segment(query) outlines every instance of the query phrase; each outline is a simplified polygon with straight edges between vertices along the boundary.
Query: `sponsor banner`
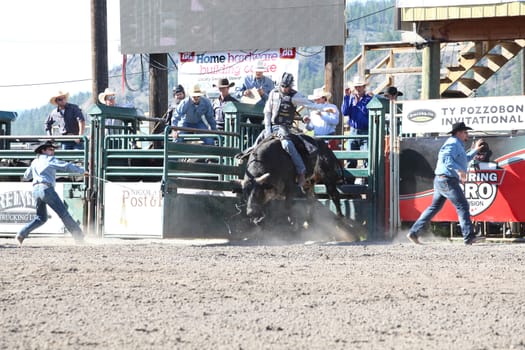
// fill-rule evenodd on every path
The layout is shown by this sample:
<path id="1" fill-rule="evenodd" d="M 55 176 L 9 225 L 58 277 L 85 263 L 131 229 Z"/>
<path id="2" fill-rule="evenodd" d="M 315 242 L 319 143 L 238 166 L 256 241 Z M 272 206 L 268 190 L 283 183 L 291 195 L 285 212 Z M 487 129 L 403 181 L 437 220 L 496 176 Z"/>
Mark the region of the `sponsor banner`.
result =
<path id="1" fill-rule="evenodd" d="M 104 234 L 108 235 L 127 236 L 142 236 L 162 237 L 162 221 L 163 199 L 159 183 L 145 183 L 139 182 L 135 183 L 129 182 L 121 183 L 111 182 L 105 184 L 104 205 Z"/>
<path id="2" fill-rule="evenodd" d="M 462 186 L 466 197 L 470 205 L 470 213 L 474 221 L 501 222 L 525 222 L 525 211 L 521 210 L 525 196 L 525 135 L 511 137 L 483 137 L 489 146 L 488 150 L 478 155 L 469 165 L 467 180 Z M 402 221 L 415 221 L 419 216 L 431 203 L 433 196 L 434 169 L 436 164 L 438 151 L 446 138 L 428 138 L 424 137 L 405 139 L 401 142 L 400 167 L 400 215 Z M 453 205 L 448 200 L 442 210 L 434 217 L 433 221 L 458 221 L 456 211 Z"/>
<path id="3" fill-rule="evenodd" d="M 0 185 L 0 232 L 9 233 L 16 233 L 28 223 L 33 220 L 36 214 L 36 201 L 32 195 L 33 186 L 31 182 L 22 183 L 18 182 L 15 183 L 3 182 Z M 47 222 L 42 226 L 31 233 L 38 233 L 61 234 L 65 232 L 65 228 L 61 220 L 49 206 L 47 208 L 48 218 Z M 63 200 L 63 184 L 57 182 L 55 189 L 59 197 Z"/>
<path id="4" fill-rule="evenodd" d="M 207 52 L 203 53 L 187 52 L 179 53 L 178 83 L 183 85 L 186 90 L 198 83 L 205 91 L 218 90 L 212 86 L 221 78 L 227 78 L 236 85 L 231 90 L 242 87 L 244 77 L 250 75 L 254 75 L 254 69 L 258 61 L 263 61 L 266 68 L 264 75 L 272 79 L 275 83 L 279 82 L 281 77 L 284 72 L 288 72 L 293 74 L 297 84 L 298 74 L 298 62 L 295 48 L 284 48 L 277 50 L 272 50 L 234 51 L 211 53 Z"/>
<path id="5" fill-rule="evenodd" d="M 452 125 L 457 122 L 463 122 L 474 130 L 491 131 L 525 130 L 525 96 L 510 96 L 505 97 L 464 98 L 427 100 L 411 100 L 403 103 L 402 133 L 447 133 L 452 129 Z"/>

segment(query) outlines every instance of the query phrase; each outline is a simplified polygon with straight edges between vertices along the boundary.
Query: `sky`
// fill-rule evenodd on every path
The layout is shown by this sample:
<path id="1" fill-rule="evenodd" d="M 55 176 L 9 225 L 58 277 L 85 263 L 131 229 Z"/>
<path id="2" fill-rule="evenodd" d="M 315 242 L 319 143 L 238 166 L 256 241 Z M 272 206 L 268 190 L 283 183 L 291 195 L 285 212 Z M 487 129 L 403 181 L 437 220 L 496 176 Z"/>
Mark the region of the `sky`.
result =
<path id="1" fill-rule="evenodd" d="M 74 94 L 80 92 L 90 92 L 92 71 L 91 62 L 91 0 L 18 0 L 14 1 L 0 1 L 0 111 L 18 111 L 40 107 L 48 103 L 50 98 L 60 90 Z M 120 51 L 119 0 L 107 0 L 108 18 L 108 65 L 109 69 L 122 63 L 122 57 Z"/>

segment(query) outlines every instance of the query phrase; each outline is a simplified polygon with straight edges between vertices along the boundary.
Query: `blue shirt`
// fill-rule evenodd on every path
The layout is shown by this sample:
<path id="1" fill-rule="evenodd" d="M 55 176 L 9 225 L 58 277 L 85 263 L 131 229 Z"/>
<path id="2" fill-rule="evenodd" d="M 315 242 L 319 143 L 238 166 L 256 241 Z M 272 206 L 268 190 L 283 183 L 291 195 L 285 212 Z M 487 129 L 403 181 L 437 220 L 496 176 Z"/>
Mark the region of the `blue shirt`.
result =
<path id="1" fill-rule="evenodd" d="M 59 160 L 54 156 L 50 156 L 46 154 L 39 154 L 31 163 L 31 164 L 26 170 L 23 177 L 27 180 L 33 180 L 33 184 L 40 183 L 47 183 L 54 187 L 56 180 L 56 171 L 71 173 L 77 173 L 82 174 L 86 171 L 84 169 L 69 162 Z"/>
<path id="2" fill-rule="evenodd" d="M 258 101 L 256 105 L 264 105 L 268 99 L 269 94 L 275 86 L 274 82 L 269 78 L 263 75 L 262 78 L 258 79 L 254 76 L 245 76 L 244 81 L 243 86 L 242 86 L 238 95 L 238 98 L 242 98 L 244 91 L 249 90 L 253 88 L 259 89 L 263 89 L 264 93 L 260 101 Z"/>
<path id="3" fill-rule="evenodd" d="M 369 122 L 369 115 L 367 107 L 366 107 L 372 98 L 372 97 L 366 94 L 361 98 L 357 101 L 356 96 L 352 94 L 353 95 L 345 95 L 343 99 L 343 103 L 341 109 L 342 114 L 349 117 L 348 123 L 351 128 L 368 132 Z"/>
<path id="4" fill-rule="evenodd" d="M 49 136 L 51 133 L 52 127 L 55 122 L 58 123 L 60 135 L 78 135 L 80 130 L 79 121 L 85 121 L 85 119 L 80 108 L 76 104 L 67 103 L 64 110 L 60 111 L 58 107 L 51 112 L 48 116 L 45 123 L 45 130 Z"/>
<path id="5" fill-rule="evenodd" d="M 445 142 L 440 149 L 436 166 L 435 173 L 437 175 L 444 175 L 450 177 L 454 177 L 459 179 L 458 171 L 467 172 L 468 163 L 477 153 L 476 148 L 466 153 L 463 142 L 455 136 L 450 136 Z"/>
<path id="6" fill-rule="evenodd" d="M 172 125 L 181 127 L 187 124 L 196 124 L 202 121 L 202 116 L 206 116 L 205 117 L 209 125 L 212 130 L 216 130 L 216 122 L 214 118 L 214 113 L 211 102 L 206 97 L 202 96 L 198 104 L 194 104 L 192 99 L 189 97 L 185 98 L 177 107 L 173 112 Z"/>
<path id="7" fill-rule="evenodd" d="M 316 112 L 311 112 L 309 116 L 311 121 L 305 125 L 307 130 L 313 130 L 315 136 L 329 135 L 335 133 L 336 128 L 339 121 L 339 112 L 338 108 L 334 104 L 326 103 L 321 105 L 323 110 Z M 328 112 L 327 109 L 332 109 L 335 113 Z"/>

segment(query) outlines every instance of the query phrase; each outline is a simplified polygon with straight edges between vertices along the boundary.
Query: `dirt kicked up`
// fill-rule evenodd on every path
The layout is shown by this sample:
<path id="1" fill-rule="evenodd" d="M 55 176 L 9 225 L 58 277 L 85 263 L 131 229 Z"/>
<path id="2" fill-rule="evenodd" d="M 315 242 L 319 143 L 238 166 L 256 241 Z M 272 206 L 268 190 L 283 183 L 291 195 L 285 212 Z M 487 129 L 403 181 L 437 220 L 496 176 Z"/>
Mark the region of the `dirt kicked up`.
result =
<path id="1" fill-rule="evenodd" d="M 19 249 L 12 239 L 0 239 L 0 349 L 525 349 L 525 245 L 487 243 L 471 246 L 447 242 L 433 242 L 419 246 L 404 242 L 388 244 L 225 244 L 182 244 L 176 241 L 94 241 L 78 247 L 67 239 L 36 238 L 27 240 Z"/>

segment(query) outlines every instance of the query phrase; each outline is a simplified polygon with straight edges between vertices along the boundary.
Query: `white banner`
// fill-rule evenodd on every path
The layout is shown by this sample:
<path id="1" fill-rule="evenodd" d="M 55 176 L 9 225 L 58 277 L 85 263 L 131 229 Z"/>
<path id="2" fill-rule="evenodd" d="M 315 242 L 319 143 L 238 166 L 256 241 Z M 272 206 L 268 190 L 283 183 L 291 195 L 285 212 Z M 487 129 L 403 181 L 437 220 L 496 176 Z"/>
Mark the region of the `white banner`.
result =
<path id="1" fill-rule="evenodd" d="M 498 131 L 525 130 L 525 96 L 510 96 L 504 97 L 465 98 L 426 100 L 413 100 L 403 102 L 402 133 L 446 133 L 450 131 L 454 123 L 463 122 L 476 131 Z"/>
<path id="2" fill-rule="evenodd" d="M 253 75 L 255 67 L 260 60 L 264 62 L 266 69 L 264 75 L 270 78 L 276 83 L 280 82 L 281 77 L 284 72 L 292 73 L 295 78 L 297 87 L 298 73 L 298 62 L 295 48 L 283 48 L 285 49 L 258 51 L 260 50 L 237 52 L 231 51 L 227 52 L 211 53 L 204 53 L 186 52 L 180 53 L 179 59 L 178 76 L 178 83 L 183 85 L 187 92 L 194 84 L 199 84 L 205 91 L 218 90 L 212 86 L 221 78 L 227 78 L 236 85 L 231 90 L 242 87 L 245 76 Z"/>
<path id="3" fill-rule="evenodd" d="M 125 183 L 109 182 L 105 184 L 104 205 L 104 235 L 129 236 L 148 236 L 162 238 L 162 221 L 163 199 L 160 189 L 160 183 L 144 183 L 140 182 L 136 183 L 125 182 Z"/>
<path id="4" fill-rule="evenodd" d="M 18 182 L 14 183 L 2 182 L 0 185 L 0 232 L 9 233 L 16 233 L 28 223 L 33 220 L 36 214 L 36 201 L 32 195 L 33 186 L 31 182 L 22 183 Z M 65 232 L 64 226 L 61 220 L 55 212 L 48 206 L 48 221 L 43 225 L 31 233 L 39 233 L 60 234 Z M 55 189 L 59 197 L 63 200 L 63 184 L 57 182 Z"/>

